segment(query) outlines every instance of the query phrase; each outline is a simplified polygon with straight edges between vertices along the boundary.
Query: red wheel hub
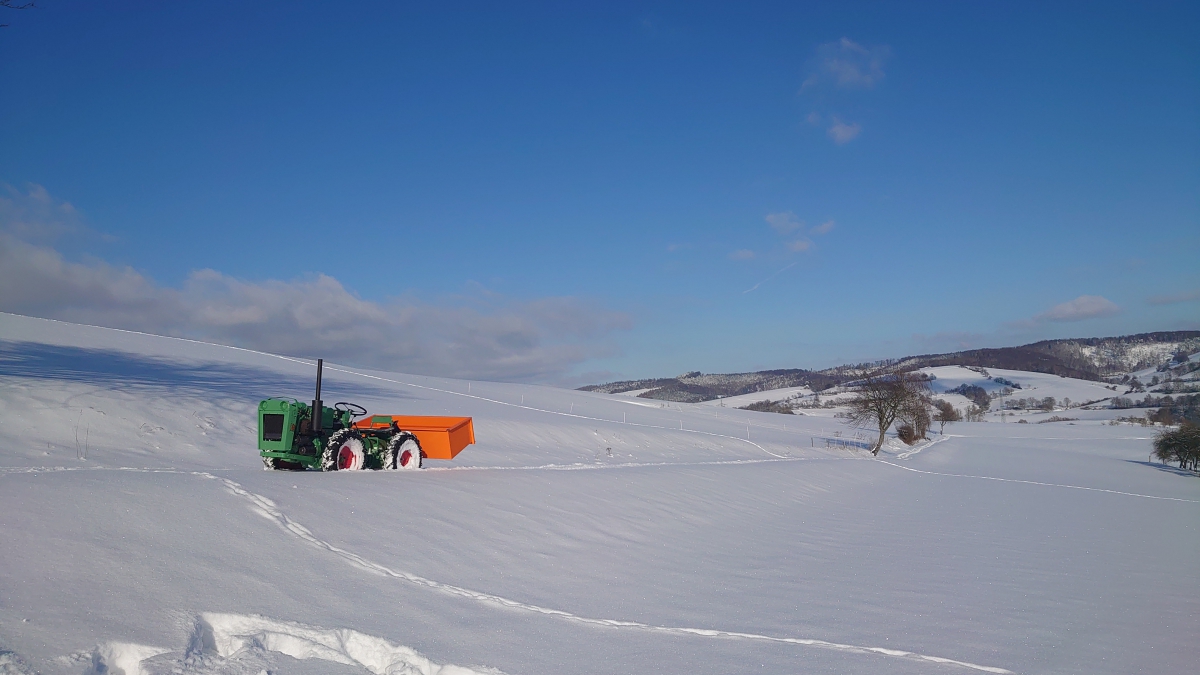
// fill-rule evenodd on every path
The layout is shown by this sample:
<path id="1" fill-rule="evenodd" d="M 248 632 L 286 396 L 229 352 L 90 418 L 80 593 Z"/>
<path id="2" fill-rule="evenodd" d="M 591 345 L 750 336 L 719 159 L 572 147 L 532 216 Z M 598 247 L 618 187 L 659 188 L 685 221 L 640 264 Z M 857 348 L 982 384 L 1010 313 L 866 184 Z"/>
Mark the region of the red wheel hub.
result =
<path id="1" fill-rule="evenodd" d="M 355 454 L 352 448 L 348 444 L 343 446 L 339 449 L 338 460 L 338 469 L 343 470 L 351 468 L 354 466 L 356 458 Z"/>
<path id="2" fill-rule="evenodd" d="M 412 459 L 412 454 L 410 450 L 406 450 L 400 455 L 399 465 L 407 467 L 411 463 Z"/>

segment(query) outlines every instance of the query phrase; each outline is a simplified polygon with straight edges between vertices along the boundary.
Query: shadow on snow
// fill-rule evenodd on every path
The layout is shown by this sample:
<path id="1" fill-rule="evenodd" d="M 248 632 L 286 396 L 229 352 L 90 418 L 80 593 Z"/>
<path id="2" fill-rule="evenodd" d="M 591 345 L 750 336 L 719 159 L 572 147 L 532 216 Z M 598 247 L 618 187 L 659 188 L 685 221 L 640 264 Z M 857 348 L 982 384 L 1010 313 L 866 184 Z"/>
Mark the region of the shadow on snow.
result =
<path id="1" fill-rule="evenodd" d="M 1178 475 L 1196 477 L 1197 473 L 1164 463 L 1140 460 L 1131 460 L 1127 459 L 1126 462 L 1151 467 L 1161 471 Z"/>
<path id="2" fill-rule="evenodd" d="M 158 388 L 195 395 L 216 394 L 227 397 L 257 399 L 273 396 L 287 396 L 305 400 L 314 394 L 315 372 L 311 378 L 292 376 L 257 367 L 211 363 L 190 363 L 147 357 L 115 350 L 57 346 L 38 343 L 0 341 L 0 375 L 76 382 L 116 389 Z M 395 390 L 369 385 L 348 385 L 335 380 L 325 380 L 322 397 L 328 406 L 333 401 L 368 397 L 383 398 L 412 398 Z"/>

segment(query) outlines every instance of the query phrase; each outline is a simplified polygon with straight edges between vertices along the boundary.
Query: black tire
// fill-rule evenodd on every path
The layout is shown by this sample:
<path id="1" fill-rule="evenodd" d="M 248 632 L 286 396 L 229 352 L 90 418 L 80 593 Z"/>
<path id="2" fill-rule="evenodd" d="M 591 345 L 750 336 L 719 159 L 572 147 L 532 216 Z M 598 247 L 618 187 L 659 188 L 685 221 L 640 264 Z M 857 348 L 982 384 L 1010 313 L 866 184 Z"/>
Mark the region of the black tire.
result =
<path id="1" fill-rule="evenodd" d="M 321 466 L 323 471 L 352 470 L 360 470 L 365 468 L 366 454 L 361 434 L 357 431 L 352 429 L 341 429 L 330 436 L 322 453 Z M 358 455 L 354 461 L 348 461 L 343 448 L 349 448 L 349 452 Z"/>
<path id="2" fill-rule="evenodd" d="M 422 468 L 424 455 L 416 436 L 409 432 L 401 431 L 394 434 L 390 439 L 384 461 L 384 468 L 395 470 L 410 470 Z"/>

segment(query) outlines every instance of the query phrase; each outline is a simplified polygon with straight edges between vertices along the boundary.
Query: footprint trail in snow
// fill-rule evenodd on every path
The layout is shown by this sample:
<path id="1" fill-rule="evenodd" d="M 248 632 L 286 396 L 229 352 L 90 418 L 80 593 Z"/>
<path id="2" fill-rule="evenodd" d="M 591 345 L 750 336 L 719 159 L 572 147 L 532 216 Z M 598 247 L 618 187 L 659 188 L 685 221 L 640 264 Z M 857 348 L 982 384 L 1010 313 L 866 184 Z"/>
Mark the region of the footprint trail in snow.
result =
<path id="1" fill-rule="evenodd" d="M 365 570 L 418 585 L 451 595 L 495 606 L 535 613 L 581 624 L 610 628 L 639 630 L 684 636 L 749 640 L 797 645 L 835 650 L 847 653 L 870 654 L 954 666 L 987 673 L 1012 674 L 1010 670 L 941 657 L 882 647 L 861 646 L 816 639 L 772 636 L 758 634 L 690 627 L 661 626 L 630 621 L 585 617 L 561 610 L 530 604 L 491 594 L 443 583 L 401 570 L 394 570 L 320 539 L 308 529 L 282 512 L 270 498 L 248 491 L 236 481 L 202 472 L 196 472 L 201 476 L 222 482 L 229 492 L 247 500 L 255 512 L 279 525 L 286 532 L 318 548 L 328 551 Z"/>

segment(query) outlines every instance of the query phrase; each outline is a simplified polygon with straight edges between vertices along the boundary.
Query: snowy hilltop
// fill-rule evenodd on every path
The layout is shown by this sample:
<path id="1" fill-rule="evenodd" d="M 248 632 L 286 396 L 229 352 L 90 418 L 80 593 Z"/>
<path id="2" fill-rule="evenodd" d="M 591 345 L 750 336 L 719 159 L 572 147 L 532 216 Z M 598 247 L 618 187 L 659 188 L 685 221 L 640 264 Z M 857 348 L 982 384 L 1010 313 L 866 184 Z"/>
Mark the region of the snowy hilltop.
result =
<path id="1" fill-rule="evenodd" d="M 1049 340 L 1018 347 L 987 349 L 911 357 L 835 367 L 819 371 L 796 369 L 727 374 L 686 373 L 676 377 L 623 381 L 582 387 L 580 391 L 591 391 L 665 401 L 693 403 L 714 402 L 726 407 L 739 407 L 768 412 L 794 412 L 801 409 L 832 407 L 848 393 L 845 386 L 866 373 L 884 370 L 918 370 L 945 382 L 953 380 L 960 391 L 951 393 L 947 387 L 935 386 L 934 391 L 965 409 L 973 403 L 987 409 L 990 404 L 960 396 L 965 387 L 980 387 L 992 397 L 1004 398 L 999 407 L 1041 408 L 1046 396 L 1056 398 L 1050 410 L 1102 403 L 1108 408 L 1176 408 L 1176 416 L 1200 408 L 1200 400 L 1179 402 L 1178 394 L 1198 394 L 1190 389 L 1197 368 L 1188 364 L 1191 355 L 1200 354 L 1200 331 L 1174 331 L 1105 338 Z M 1141 393 L 1152 378 L 1160 393 L 1177 394 L 1164 404 L 1161 397 L 1128 402 L 1113 392 Z M 1011 397 L 1019 388 L 1005 384 L 1013 378 L 1039 383 L 1041 399 L 1036 403 L 1012 404 L 1033 393 L 1028 387 L 1021 396 Z M 1164 385 L 1173 380 L 1181 390 Z"/>

